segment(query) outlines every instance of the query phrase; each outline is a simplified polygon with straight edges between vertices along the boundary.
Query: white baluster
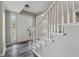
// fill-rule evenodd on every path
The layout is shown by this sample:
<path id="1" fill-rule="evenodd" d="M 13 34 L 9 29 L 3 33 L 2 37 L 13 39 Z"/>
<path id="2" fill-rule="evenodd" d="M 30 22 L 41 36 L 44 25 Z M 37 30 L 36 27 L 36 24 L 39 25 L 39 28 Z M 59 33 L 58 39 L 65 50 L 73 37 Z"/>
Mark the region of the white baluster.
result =
<path id="1" fill-rule="evenodd" d="M 67 21 L 68 25 L 70 22 L 70 18 L 69 9 L 69 5 L 67 0 Z"/>
<path id="2" fill-rule="evenodd" d="M 49 32 L 50 28 L 49 30 L 50 27 L 49 26 L 49 11 L 48 14 L 48 39 L 50 37 Z"/>
<path id="3" fill-rule="evenodd" d="M 52 7 L 51 9 L 51 14 L 50 25 L 50 32 L 52 32 Z"/>
<path id="4" fill-rule="evenodd" d="M 54 33 L 54 11 L 53 13 L 54 10 L 52 8 L 52 21 L 53 25 L 52 23 L 52 28 L 51 33 L 53 31 Z"/>
<path id="5" fill-rule="evenodd" d="M 62 3 L 62 34 L 64 30 L 63 30 L 64 18 L 64 13 L 63 9 L 64 5 L 63 4 L 63 0 Z"/>
<path id="6" fill-rule="evenodd" d="M 76 21 L 75 12 L 74 1 L 73 1 L 72 5 L 73 3 L 73 23 L 77 22 Z"/>
<path id="7" fill-rule="evenodd" d="M 55 31 L 57 32 L 57 2 L 56 4 L 56 13 L 55 18 L 56 16 L 55 22 L 55 27 L 56 25 L 55 29 L 56 27 Z"/>
<path id="8" fill-rule="evenodd" d="M 49 15 L 49 38 L 51 38 L 50 31 L 51 33 L 51 15 L 52 17 L 51 13 L 51 9 L 50 8 Z"/>
<path id="9" fill-rule="evenodd" d="M 55 8 L 54 11 L 54 33 L 56 30 L 56 23 L 55 25 L 56 17 L 56 2 L 54 8 Z"/>
<path id="10" fill-rule="evenodd" d="M 59 33 L 59 3 L 58 1 L 57 8 L 57 33 Z"/>
<path id="11" fill-rule="evenodd" d="M 63 5 L 63 0 L 62 2 L 62 26 L 64 23 L 64 16 Z"/>

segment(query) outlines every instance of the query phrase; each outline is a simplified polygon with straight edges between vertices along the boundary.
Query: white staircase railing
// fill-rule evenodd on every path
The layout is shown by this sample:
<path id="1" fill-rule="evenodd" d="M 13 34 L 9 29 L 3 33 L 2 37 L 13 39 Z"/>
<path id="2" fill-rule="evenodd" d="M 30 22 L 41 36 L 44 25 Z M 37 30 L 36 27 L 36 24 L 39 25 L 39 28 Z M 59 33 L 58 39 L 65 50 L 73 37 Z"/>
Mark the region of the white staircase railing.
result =
<path id="1" fill-rule="evenodd" d="M 77 22 L 76 21 L 75 12 L 75 8 L 74 1 L 72 2 L 73 8 L 73 23 Z"/>
<path id="2" fill-rule="evenodd" d="M 69 9 L 69 5 L 67 0 L 67 21 L 68 25 L 70 22 L 70 18 Z"/>
<path id="3" fill-rule="evenodd" d="M 74 1 L 62 1 L 58 2 L 57 1 L 53 2 L 46 12 L 44 16 L 36 26 L 37 27 L 35 27 L 32 29 L 37 31 L 36 32 L 37 37 L 36 35 L 36 39 L 39 37 L 43 37 L 43 36 L 47 38 L 43 38 L 50 41 L 51 41 L 52 37 L 51 39 L 53 33 L 53 35 L 59 35 L 63 36 L 64 34 L 64 26 L 62 25 L 67 24 L 71 24 L 70 20 L 71 20 L 70 14 L 71 16 L 70 9 L 68 8 L 72 7 L 71 13 L 72 12 L 73 13 L 72 18 L 72 24 L 75 23 L 76 23 L 76 19 L 75 10 L 75 6 Z M 72 3 L 71 5 L 73 6 L 69 6 L 69 2 L 73 2 Z M 64 12 L 68 13 L 66 14 L 68 15 L 64 15 Z M 64 6 L 64 2 L 68 2 L 65 4 Z M 37 34 L 38 34 L 41 33 L 41 35 L 37 35 Z M 66 9 L 64 9 L 64 7 L 65 5 Z M 38 46 L 36 45 L 40 46 L 40 44 L 35 45 Z M 43 33 L 45 32 L 48 34 Z M 47 43 L 42 42 L 45 44 Z M 67 17 L 67 19 L 64 18 Z M 67 22 L 65 22 L 66 19 Z M 41 44 L 42 44 L 42 43 L 40 40 Z M 60 2 L 61 2 L 61 3 L 60 4 Z M 65 12 L 65 10 L 66 10 L 66 11 Z M 38 30 L 39 29 L 41 30 Z M 43 40 L 43 39 L 42 38 L 42 40 Z"/>

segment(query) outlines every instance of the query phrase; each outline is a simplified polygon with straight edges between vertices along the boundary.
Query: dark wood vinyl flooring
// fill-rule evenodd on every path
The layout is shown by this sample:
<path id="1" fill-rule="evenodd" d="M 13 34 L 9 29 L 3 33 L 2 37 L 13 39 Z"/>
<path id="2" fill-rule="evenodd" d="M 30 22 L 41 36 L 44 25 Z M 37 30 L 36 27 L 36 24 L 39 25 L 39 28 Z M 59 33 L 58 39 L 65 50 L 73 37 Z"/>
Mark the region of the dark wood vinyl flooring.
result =
<path id="1" fill-rule="evenodd" d="M 16 43 L 8 45 L 6 49 L 6 51 L 4 57 L 37 57 L 32 51 L 32 41 L 29 41 L 21 43 Z"/>

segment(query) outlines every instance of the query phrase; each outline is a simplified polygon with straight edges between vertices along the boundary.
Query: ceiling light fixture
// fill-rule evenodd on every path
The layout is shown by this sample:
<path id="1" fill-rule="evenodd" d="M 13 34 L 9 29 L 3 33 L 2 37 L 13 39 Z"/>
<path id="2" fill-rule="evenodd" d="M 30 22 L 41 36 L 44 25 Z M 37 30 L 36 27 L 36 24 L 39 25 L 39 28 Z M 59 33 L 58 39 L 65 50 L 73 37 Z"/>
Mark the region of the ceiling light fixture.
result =
<path id="1" fill-rule="evenodd" d="M 27 3 L 25 6 L 26 10 L 27 9 L 30 7 Z"/>

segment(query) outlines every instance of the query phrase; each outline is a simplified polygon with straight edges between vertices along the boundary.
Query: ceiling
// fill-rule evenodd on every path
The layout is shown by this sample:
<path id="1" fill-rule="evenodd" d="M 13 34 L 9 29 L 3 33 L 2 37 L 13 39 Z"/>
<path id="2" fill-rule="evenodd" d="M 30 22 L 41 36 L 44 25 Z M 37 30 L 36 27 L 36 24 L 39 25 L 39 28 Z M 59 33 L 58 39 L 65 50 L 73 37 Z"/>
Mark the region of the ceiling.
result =
<path id="1" fill-rule="evenodd" d="M 23 10 L 34 14 L 38 14 L 43 11 L 46 10 L 47 10 L 47 9 L 50 5 L 52 2 L 53 1 L 4 1 L 5 6 L 6 10 L 19 13 Z M 25 4 L 28 4 L 30 7 L 28 9 L 24 8 Z"/>

